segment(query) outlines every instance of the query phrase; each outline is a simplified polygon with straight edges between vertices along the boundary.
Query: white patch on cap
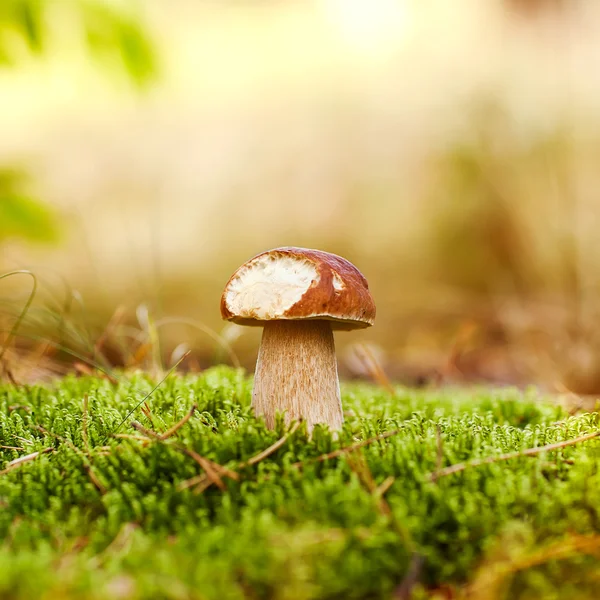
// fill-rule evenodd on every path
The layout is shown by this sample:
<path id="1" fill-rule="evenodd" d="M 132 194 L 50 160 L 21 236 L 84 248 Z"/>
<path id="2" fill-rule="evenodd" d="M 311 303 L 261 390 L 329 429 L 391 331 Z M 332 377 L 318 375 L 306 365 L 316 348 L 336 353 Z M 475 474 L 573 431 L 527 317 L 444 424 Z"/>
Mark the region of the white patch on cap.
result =
<path id="1" fill-rule="evenodd" d="M 236 316 L 252 319 L 269 320 L 281 318 L 291 307 L 299 301 L 311 285 L 313 280 L 318 281 L 319 277 L 315 264 L 310 261 L 287 256 L 274 256 L 266 254 L 257 258 L 240 270 L 238 275 L 231 280 L 225 295 L 225 303 L 229 312 Z"/>
<path id="2" fill-rule="evenodd" d="M 345 285 L 342 279 L 338 273 L 332 270 L 333 274 L 333 286 L 334 290 L 338 291 L 342 291 L 345 287 Z"/>

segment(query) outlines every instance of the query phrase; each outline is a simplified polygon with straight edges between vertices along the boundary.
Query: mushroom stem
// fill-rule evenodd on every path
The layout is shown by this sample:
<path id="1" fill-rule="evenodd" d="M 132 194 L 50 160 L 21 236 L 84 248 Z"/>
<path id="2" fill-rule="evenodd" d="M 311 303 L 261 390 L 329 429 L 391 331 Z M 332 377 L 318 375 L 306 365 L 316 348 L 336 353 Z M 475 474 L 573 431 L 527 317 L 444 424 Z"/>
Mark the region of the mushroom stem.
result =
<path id="1" fill-rule="evenodd" d="M 277 413 L 285 413 L 286 422 L 301 419 L 305 421 L 310 432 L 316 423 L 324 423 L 334 430 L 342 427 L 343 419 L 333 335 L 330 323 L 326 320 L 276 320 L 265 323 L 256 367 L 252 403 L 255 414 L 264 416 L 267 426 L 273 429 Z"/>

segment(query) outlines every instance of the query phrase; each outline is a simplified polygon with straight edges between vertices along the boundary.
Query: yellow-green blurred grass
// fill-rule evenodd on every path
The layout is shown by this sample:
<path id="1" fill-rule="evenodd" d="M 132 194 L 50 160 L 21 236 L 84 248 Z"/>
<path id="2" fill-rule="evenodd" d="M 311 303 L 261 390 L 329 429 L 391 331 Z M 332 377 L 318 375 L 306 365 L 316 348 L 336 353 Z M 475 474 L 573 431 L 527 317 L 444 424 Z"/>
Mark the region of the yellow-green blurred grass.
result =
<path id="1" fill-rule="evenodd" d="M 596 5 L 584 1 L 574 13 L 526 24 L 501 12 L 499 3 L 464 2 L 449 9 L 434 1 L 428 11 L 415 2 L 400 3 L 401 9 L 361 19 L 360 9 L 341 14 L 324 3 L 203 8 L 182 1 L 177 12 L 158 2 L 152 10 L 163 62 L 163 78 L 144 99 L 108 87 L 79 56 L 57 61 L 27 69 L 0 84 L 18 119 L 0 116 L 7 134 L 0 142 L 0 156 L 31 160 L 42 192 L 59 209 L 67 233 L 61 247 L 34 250 L 15 243 L 3 247 L 5 269 L 28 266 L 54 295 L 64 294 L 58 273 L 67 279 L 66 295 L 53 306 L 57 315 L 70 302 L 75 329 L 86 322 L 78 343 L 93 345 L 117 308 L 124 305 L 123 332 L 135 355 L 136 308 L 145 302 L 156 320 L 179 316 L 221 332 L 218 303 L 223 284 L 239 264 L 262 249 L 287 244 L 311 246 L 342 254 L 354 262 L 368 278 L 379 309 L 374 329 L 338 336 L 343 369 L 350 374 L 356 370 L 343 347 L 359 342 L 375 342 L 390 376 L 411 381 L 483 379 L 499 382 L 539 381 L 585 392 L 597 392 L 595 308 L 598 245 L 595 229 L 600 152 L 600 90 L 585 66 L 596 53 Z M 164 357 L 184 341 L 206 361 L 223 358 L 212 339 L 189 324 L 167 322 L 160 330 Z M 261 332 L 248 329 L 232 343 L 243 365 L 252 365 Z M 19 305 L 19 290 L 9 297 L 8 324 Z M 32 100 L 42 87 L 46 93 L 44 106 Z M 60 320 L 48 319 L 48 336 Z M 45 302 L 43 292 L 36 302 L 41 312 Z M 73 289 L 83 301 L 68 300 Z M 28 324 L 41 328 L 42 317 Z"/>

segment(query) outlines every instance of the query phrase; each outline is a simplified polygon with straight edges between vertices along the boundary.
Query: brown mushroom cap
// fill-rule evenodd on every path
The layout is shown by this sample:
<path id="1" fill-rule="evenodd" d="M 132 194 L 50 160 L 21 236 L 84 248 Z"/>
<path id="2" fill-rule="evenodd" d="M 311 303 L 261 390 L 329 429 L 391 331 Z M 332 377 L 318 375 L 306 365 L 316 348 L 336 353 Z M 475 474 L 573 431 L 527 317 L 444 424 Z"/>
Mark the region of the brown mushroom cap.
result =
<path id="1" fill-rule="evenodd" d="M 364 328 L 373 325 L 376 309 L 365 278 L 355 266 L 345 259 L 336 255 L 316 250 L 292 247 L 281 247 L 258 254 L 243 265 L 234 273 L 226 285 L 221 300 L 221 313 L 223 318 L 241 325 L 262 326 L 264 321 L 318 319 L 331 320 L 333 329 L 344 330 Z"/>

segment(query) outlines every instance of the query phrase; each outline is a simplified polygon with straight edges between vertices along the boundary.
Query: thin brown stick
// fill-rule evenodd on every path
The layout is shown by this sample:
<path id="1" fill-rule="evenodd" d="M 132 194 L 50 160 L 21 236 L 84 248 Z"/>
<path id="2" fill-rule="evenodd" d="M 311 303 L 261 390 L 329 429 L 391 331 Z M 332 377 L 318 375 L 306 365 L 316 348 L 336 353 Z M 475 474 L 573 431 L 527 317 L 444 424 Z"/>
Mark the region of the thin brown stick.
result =
<path id="1" fill-rule="evenodd" d="M 28 413 L 32 413 L 32 409 L 28 406 L 20 404 L 16 404 L 14 405 L 10 405 L 8 408 L 9 413 L 14 411 L 17 410 L 23 410 Z"/>
<path id="2" fill-rule="evenodd" d="M 10 446 L 0 445 L 0 449 L 4 449 L 13 450 L 22 451 L 25 449 L 22 447 Z"/>
<path id="3" fill-rule="evenodd" d="M 34 443 L 34 441 L 26 439 L 26 438 L 20 436 L 14 435 L 13 434 L 13 438 L 18 440 L 26 445 L 33 445 Z"/>
<path id="4" fill-rule="evenodd" d="M 199 464 L 211 481 L 213 483 L 221 490 L 223 491 L 227 488 L 219 475 L 214 468 L 214 463 L 211 461 L 203 457 L 194 451 L 186 448 L 184 452 Z"/>
<path id="5" fill-rule="evenodd" d="M 208 479 L 205 473 L 200 474 L 188 479 L 181 482 L 177 485 L 177 489 L 180 490 L 187 489 L 195 486 L 199 484 L 203 483 Z"/>
<path id="6" fill-rule="evenodd" d="M 374 491 L 374 494 L 378 496 L 383 497 L 392 486 L 396 479 L 394 476 L 388 476 L 382 483 L 378 485 Z"/>
<path id="7" fill-rule="evenodd" d="M 136 421 L 131 421 L 131 425 L 134 429 L 138 431 L 148 438 L 154 439 L 160 441 L 161 441 L 161 436 L 156 432 L 145 427 L 140 423 Z M 117 435 L 119 434 L 114 434 Z"/>
<path id="8" fill-rule="evenodd" d="M 468 597 L 475 596 L 485 589 L 486 597 L 496 597 L 495 593 L 506 577 L 520 571 L 526 570 L 552 561 L 563 560 L 584 554 L 598 556 L 600 549 L 600 535 L 570 535 L 547 546 L 537 549 L 529 554 L 519 557 L 484 563 L 476 575 L 473 581 L 466 589 Z"/>
<path id="9" fill-rule="evenodd" d="M 195 494 L 201 494 L 212 485 L 212 482 L 207 478 L 202 482 L 200 482 L 194 487 L 193 492 Z"/>
<path id="10" fill-rule="evenodd" d="M 105 486 L 101 483 L 94 471 L 91 464 L 84 463 L 84 467 L 87 472 L 90 479 L 94 485 L 102 495 L 106 494 L 107 490 Z"/>
<path id="11" fill-rule="evenodd" d="M 530 456 L 542 453 L 556 450 L 587 441 L 600 436 L 600 430 L 577 438 L 540 447 L 531 448 L 521 451 L 517 451 L 495 456 L 483 458 L 456 464 L 445 468 L 433 473 L 431 473 L 427 476 L 430 480 L 460 472 L 468 468 L 526 456 Z"/>
<path id="12" fill-rule="evenodd" d="M 194 403 L 186 415 L 178 422 L 161 435 L 160 436 L 161 440 L 165 440 L 173 435 L 184 425 L 188 422 L 193 415 L 195 411 L 198 407 L 198 405 Z"/>
<path id="13" fill-rule="evenodd" d="M 291 435 L 293 435 L 300 426 L 300 422 L 296 422 L 285 435 L 278 440 L 270 446 L 264 450 L 252 457 L 240 466 L 251 466 L 256 464 L 260 462 L 272 454 L 284 445 Z"/>
<path id="14" fill-rule="evenodd" d="M 0 471 L 0 476 L 8 473 L 14 469 L 22 465 L 35 459 L 44 454 L 54 451 L 54 448 L 46 448 L 42 450 L 34 452 L 25 456 L 10 461 L 2 471 Z"/>
<path id="15" fill-rule="evenodd" d="M 177 487 L 180 490 L 196 487 L 195 492 L 203 491 L 212 485 L 213 481 L 204 473 L 200 474 L 179 483 Z M 222 477 L 228 477 L 234 480 L 238 481 L 240 477 L 238 473 L 227 468 L 213 461 L 209 461 L 213 469 Z"/>
<path id="16" fill-rule="evenodd" d="M 282 447 L 289 438 L 300 426 L 300 422 L 296 422 L 285 435 L 270 446 L 248 460 L 240 464 L 238 468 L 243 468 L 247 466 L 252 466 L 260 462 L 272 454 L 281 447 Z M 213 483 L 208 481 L 206 475 L 202 474 L 184 481 L 178 484 L 178 489 L 186 489 L 191 487 L 198 486 L 195 491 L 203 491 Z M 218 473 L 221 469 L 220 475 L 223 475 L 239 481 L 239 475 L 238 473 L 211 461 L 212 466 Z"/>
<path id="17" fill-rule="evenodd" d="M 213 483 L 222 490 L 227 489 L 220 476 L 226 476 L 235 480 L 239 479 L 238 473 L 227 468 L 198 454 L 194 451 L 184 446 L 175 444 L 168 444 L 177 450 L 191 457 L 199 464 L 211 481 Z M 131 426 L 145 435 L 147 441 L 156 441 L 165 443 L 167 440 L 163 439 L 160 434 L 146 428 L 136 421 L 132 421 Z"/>
<path id="18" fill-rule="evenodd" d="M 129 434 L 112 434 L 112 437 L 120 439 L 127 439 L 139 441 L 146 443 L 152 441 L 145 436 L 141 436 Z"/>
<path id="19" fill-rule="evenodd" d="M 155 427 L 155 426 L 151 410 L 149 405 L 147 401 L 142 404 L 140 408 L 142 412 L 150 422 L 153 428 Z"/>
<path id="20" fill-rule="evenodd" d="M 220 464 L 210 460 L 206 459 L 210 462 L 214 470 L 221 476 L 227 477 L 236 481 L 240 479 L 240 477 L 238 473 Z"/>
<path id="21" fill-rule="evenodd" d="M 344 455 L 345 454 L 352 452 L 371 444 L 391 437 L 398 434 L 403 430 L 397 429 L 379 435 L 346 447 L 319 456 L 315 458 L 297 462 L 292 464 L 293 467 L 300 468 L 307 464 L 310 464 L 316 462 L 321 462 Z"/>

